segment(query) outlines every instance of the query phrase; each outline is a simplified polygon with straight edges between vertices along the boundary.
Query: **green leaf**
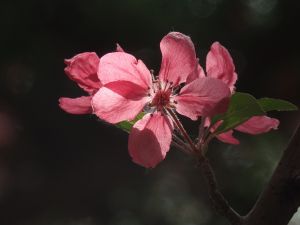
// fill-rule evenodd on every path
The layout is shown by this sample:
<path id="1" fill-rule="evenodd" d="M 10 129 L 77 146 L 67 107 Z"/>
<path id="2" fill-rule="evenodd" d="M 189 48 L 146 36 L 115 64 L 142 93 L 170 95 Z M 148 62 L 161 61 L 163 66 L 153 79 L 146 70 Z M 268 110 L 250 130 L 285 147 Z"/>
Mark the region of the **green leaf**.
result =
<path id="1" fill-rule="evenodd" d="M 130 133 L 130 131 L 134 124 L 143 117 L 145 113 L 141 112 L 141 113 L 137 115 L 137 116 L 134 120 L 130 121 L 123 121 L 119 123 L 118 123 L 115 125 L 116 127 L 121 129 L 128 133 Z"/>
<path id="2" fill-rule="evenodd" d="M 279 99 L 269 98 L 262 98 L 257 100 L 259 105 L 260 105 L 265 112 L 277 110 L 275 111 L 291 111 L 299 109 L 297 107 L 297 106 L 287 101 Z"/>
<path id="3" fill-rule="evenodd" d="M 128 133 L 129 133 L 131 129 L 134 124 L 134 123 L 131 122 L 133 121 L 124 121 L 120 122 L 115 125 L 116 127 L 121 129 Z"/>
<path id="4" fill-rule="evenodd" d="M 216 129 L 215 134 L 219 134 L 225 132 L 234 128 L 247 120 L 253 116 L 262 115 L 266 113 L 258 103 L 256 99 L 251 95 L 246 93 L 236 92 L 231 98 L 227 112 L 221 115 L 217 115 L 217 116 L 213 118 L 212 123 L 213 124 L 220 120 L 223 120 L 222 124 Z"/>

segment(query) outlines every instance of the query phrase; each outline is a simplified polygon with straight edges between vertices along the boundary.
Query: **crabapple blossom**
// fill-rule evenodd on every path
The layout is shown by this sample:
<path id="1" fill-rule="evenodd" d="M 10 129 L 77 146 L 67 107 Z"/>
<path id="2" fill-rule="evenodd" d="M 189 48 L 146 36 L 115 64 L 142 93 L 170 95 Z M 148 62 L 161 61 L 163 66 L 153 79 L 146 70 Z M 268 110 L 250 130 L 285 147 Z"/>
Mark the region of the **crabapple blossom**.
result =
<path id="1" fill-rule="evenodd" d="M 128 143 L 129 153 L 135 163 L 148 168 L 154 167 L 165 158 L 166 154 L 169 150 L 174 127 L 179 126 L 176 122 L 178 118 L 174 116 L 176 112 L 193 120 L 197 120 L 199 116 L 210 116 L 214 114 L 226 111 L 228 100 L 230 96 L 230 90 L 226 84 L 218 79 L 211 77 L 199 77 L 188 83 L 187 78 L 192 74 L 197 66 L 197 61 L 194 46 L 190 38 L 187 36 L 178 32 L 171 32 L 164 37 L 160 43 L 160 47 L 162 54 L 161 68 L 156 78 L 141 60 L 137 60 L 134 56 L 124 52 L 119 52 L 109 53 L 101 57 L 98 72 L 99 79 L 103 86 L 92 98 L 92 104 L 95 114 L 102 120 L 115 124 L 125 120 L 133 120 L 140 112 L 144 111 L 145 115 L 135 123 L 129 135 L 129 139 Z"/>

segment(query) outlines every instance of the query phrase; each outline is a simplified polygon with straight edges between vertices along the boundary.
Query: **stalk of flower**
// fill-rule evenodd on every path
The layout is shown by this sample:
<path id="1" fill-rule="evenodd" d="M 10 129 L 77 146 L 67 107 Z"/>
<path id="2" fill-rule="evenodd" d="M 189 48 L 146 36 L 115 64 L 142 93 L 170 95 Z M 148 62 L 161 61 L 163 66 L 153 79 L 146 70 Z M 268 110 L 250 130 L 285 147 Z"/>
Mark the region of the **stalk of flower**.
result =
<path id="1" fill-rule="evenodd" d="M 217 107 L 219 103 L 230 97 L 230 89 L 221 81 L 215 78 L 205 77 L 198 78 L 187 84 L 180 86 L 186 82 L 188 77 L 195 69 L 197 62 L 194 46 L 190 38 L 187 36 L 177 32 L 171 32 L 163 38 L 160 44 L 162 55 L 161 69 L 157 77 L 153 76 L 149 70 L 141 60 L 137 60 L 134 56 L 124 52 L 117 52 L 104 55 L 100 60 L 98 76 L 103 86 L 93 97 L 92 102 L 94 112 L 100 119 L 114 124 L 126 120 L 133 120 L 141 111 L 145 110 L 145 116 L 135 123 L 129 135 L 129 139 L 128 144 L 129 152 L 134 162 L 147 168 L 154 167 L 165 158 L 166 154 L 169 150 L 172 138 L 174 127 L 179 130 L 181 134 L 190 146 L 192 151 L 197 151 L 193 142 L 189 137 L 177 117 L 175 112 L 194 120 L 201 116 L 209 116 L 218 112 L 224 112 L 227 107 L 225 104 L 223 108 Z"/>

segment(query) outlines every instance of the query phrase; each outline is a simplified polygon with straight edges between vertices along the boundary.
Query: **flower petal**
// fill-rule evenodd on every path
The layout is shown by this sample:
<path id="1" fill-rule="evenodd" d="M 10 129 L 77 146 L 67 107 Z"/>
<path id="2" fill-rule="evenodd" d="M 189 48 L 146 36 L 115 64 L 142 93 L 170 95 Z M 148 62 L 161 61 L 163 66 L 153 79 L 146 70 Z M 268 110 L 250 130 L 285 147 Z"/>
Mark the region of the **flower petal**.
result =
<path id="1" fill-rule="evenodd" d="M 134 125 L 130 133 L 128 143 L 129 153 L 135 163 L 147 168 L 153 168 L 160 162 L 165 158 L 167 152 L 169 151 L 172 137 L 173 126 L 169 118 L 159 113 L 154 113 L 153 115 L 147 114 L 140 120 Z"/>
<path id="2" fill-rule="evenodd" d="M 104 85 L 111 82 L 120 81 L 129 81 L 144 88 L 144 89 L 148 89 L 152 84 L 152 80 L 150 72 L 141 60 L 137 60 L 134 56 L 124 52 L 115 52 L 113 53 L 109 53 L 103 56 L 100 60 L 100 64 L 99 68 L 98 73 L 99 78 Z"/>
<path id="3" fill-rule="evenodd" d="M 265 116 L 254 116 L 242 124 L 235 128 L 237 130 L 241 132 L 242 132 L 254 135 L 268 132 L 272 129 L 277 129 L 279 125 L 279 120 Z"/>
<path id="4" fill-rule="evenodd" d="M 185 82 L 189 74 L 193 72 L 197 63 L 197 61 L 194 46 L 189 36 L 187 36 L 178 32 L 171 32 L 162 39 L 160 43 L 160 47 L 162 54 L 162 59 L 161 68 L 159 74 L 159 78 L 162 82 L 167 80 L 170 81 L 175 85 Z"/>
<path id="5" fill-rule="evenodd" d="M 114 124 L 126 120 L 133 120 L 142 110 L 146 103 L 150 100 L 148 95 L 145 93 L 144 89 L 135 84 L 131 82 L 125 81 L 118 82 L 112 82 L 106 85 L 99 90 L 94 96 L 92 100 L 92 104 L 95 114 L 100 118 L 106 121 Z"/>
<path id="6" fill-rule="evenodd" d="M 233 135 L 233 130 L 229 130 L 229 131 L 222 133 L 216 136 L 216 138 L 222 142 L 230 144 L 232 144 L 236 145 L 240 143 L 238 139 L 236 139 Z M 222 123 L 222 121 L 219 121 L 211 127 L 210 128 L 210 132 L 213 133 Z M 205 127 L 209 127 L 211 122 L 210 123 L 210 118 L 206 118 L 205 123 Z"/>
<path id="7" fill-rule="evenodd" d="M 59 106 L 65 111 L 71 114 L 91 114 L 92 112 L 91 101 L 92 97 L 90 96 L 81 96 L 83 97 L 75 98 L 69 98 L 63 97 L 59 99 Z"/>
<path id="8" fill-rule="evenodd" d="M 236 145 L 240 144 L 239 140 L 234 137 L 233 134 L 233 130 L 229 130 L 229 131 L 222 133 L 216 136 L 217 139 L 225 143 Z"/>
<path id="9" fill-rule="evenodd" d="M 220 43 L 216 42 L 212 44 L 211 49 L 207 56 L 206 61 L 206 66 L 207 76 L 219 79 L 226 83 L 232 91 L 234 91 L 237 78 L 237 74 L 235 72 L 235 68 L 232 57 L 230 55 L 226 48 L 221 45 Z"/>
<path id="10" fill-rule="evenodd" d="M 198 78 L 202 78 L 206 77 L 206 76 L 202 67 L 201 67 L 199 63 L 196 66 L 196 67 L 192 73 L 187 77 L 186 83 L 189 83 L 193 81 Z"/>
<path id="11" fill-rule="evenodd" d="M 227 107 L 229 98 L 231 93 L 229 89 L 226 84 L 221 81 L 217 79 L 211 78 L 199 78 L 183 87 L 180 92 L 179 95 L 174 97 L 176 102 L 177 100 L 176 111 L 181 114 L 188 117 L 193 120 L 197 120 L 198 116 L 211 116 L 222 111 L 225 111 Z M 221 105 L 223 106 L 221 110 Z"/>
<path id="12" fill-rule="evenodd" d="M 121 46 L 117 43 L 116 44 L 116 52 L 125 52 Z"/>
<path id="13" fill-rule="evenodd" d="M 66 59 L 65 62 L 66 66 L 64 70 L 67 75 L 68 75 L 70 79 L 74 80 L 78 85 L 86 91 L 91 94 L 98 90 L 101 86 L 101 84 L 98 78 L 97 74 L 99 63 L 99 58 L 96 53 L 92 52 L 85 52 L 77 55 L 70 59 Z"/>

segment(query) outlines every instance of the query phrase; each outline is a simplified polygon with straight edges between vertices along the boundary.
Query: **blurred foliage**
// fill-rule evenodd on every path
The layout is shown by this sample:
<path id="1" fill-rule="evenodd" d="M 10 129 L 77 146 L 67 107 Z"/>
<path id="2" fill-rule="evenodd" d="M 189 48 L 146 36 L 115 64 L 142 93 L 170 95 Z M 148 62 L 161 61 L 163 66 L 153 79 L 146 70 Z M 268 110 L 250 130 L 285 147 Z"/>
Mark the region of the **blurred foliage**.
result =
<path id="1" fill-rule="evenodd" d="M 266 96 L 288 100 L 300 106 L 300 56 L 300 37 L 298 32 L 300 3 L 296 1 L 269 0 L 110 0 L 69 1 L 65 0 L 42 1 L 34 0 L 2 0 L 0 4 L 0 113 L 6 122 L 0 122 L 13 128 L 11 134 L 0 148 L 0 224 L 11 225 L 95 225 L 148 225 L 163 224 L 181 225 L 222 225 L 227 223 L 211 209 L 206 190 L 195 162 L 181 153 L 172 149 L 166 160 L 153 170 L 146 171 L 132 163 L 127 152 L 127 133 L 97 120 L 95 116 L 71 116 L 59 109 L 57 102 L 60 96 L 79 96 L 82 92 L 65 76 L 63 59 L 84 51 L 96 51 L 100 56 L 115 49 L 116 41 L 127 51 L 142 59 L 149 68 L 158 71 L 160 64 L 159 40 L 168 32 L 174 30 L 190 35 L 195 44 L 201 65 L 205 65 L 205 58 L 212 42 L 219 41 L 229 50 L 233 57 L 239 77 L 237 91 L 248 92 L 259 98 Z M 208 154 L 216 171 L 222 190 L 233 206 L 242 214 L 248 211 L 267 182 L 299 118 L 298 112 L 276 113 L 270 114 L 281 120 L 280 130 L 256 137 L 236 133 L 241 142 L 240 146 L 230 146 L 214 141 Z M 185 119 L 187 130 L 197 131 L 197 127 Z M 299 224 L 299 216 L 296 215 L 291 225 Z"/>

